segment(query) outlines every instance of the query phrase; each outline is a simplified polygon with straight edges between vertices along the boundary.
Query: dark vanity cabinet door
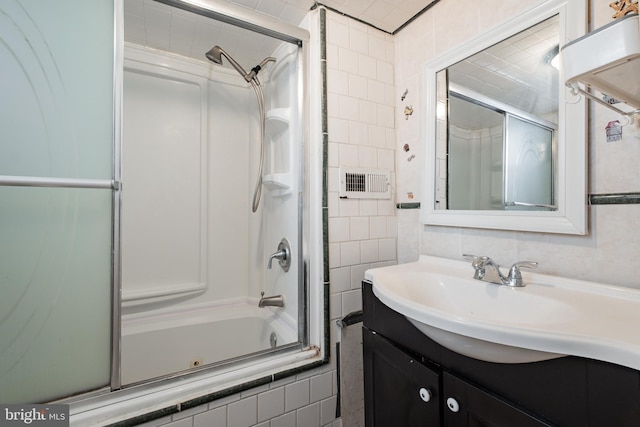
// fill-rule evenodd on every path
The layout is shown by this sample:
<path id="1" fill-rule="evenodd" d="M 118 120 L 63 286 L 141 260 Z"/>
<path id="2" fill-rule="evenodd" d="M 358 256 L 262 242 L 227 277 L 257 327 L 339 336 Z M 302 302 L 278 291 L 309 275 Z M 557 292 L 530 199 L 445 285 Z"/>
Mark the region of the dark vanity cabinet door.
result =
<path id="1" fill-rule="evenodd" d="M 538 427 L 551 425 L 532 416 L 504 401 L 446 372 L 443 372 L 443 398 L 445 407 L 443 417 L 445 427 Z"/>
<path id="2" fill-rule="evenodd" d="M 396 347 L 379 335 L 363 328 L 365 396 L 366 405 L 365 414 L 365 423 L 367 427 L 421 427 L 440 426 L 441 399 L 439 392 L 439 374 L 425 366 L 417 360 Z"/>

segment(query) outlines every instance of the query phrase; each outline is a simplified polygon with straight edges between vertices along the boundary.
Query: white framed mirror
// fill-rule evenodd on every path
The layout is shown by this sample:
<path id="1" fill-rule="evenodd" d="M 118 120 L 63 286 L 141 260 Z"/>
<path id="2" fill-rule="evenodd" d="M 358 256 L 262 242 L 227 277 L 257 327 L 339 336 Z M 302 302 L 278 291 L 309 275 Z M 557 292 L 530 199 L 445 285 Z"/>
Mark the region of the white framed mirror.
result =
<path id="1" fill-rule="evenodd" d="M 586 234 L 586 100 L 572 95 L 564 83 L 564 73 L 550 60 L 558 54 L 559 47 L 584 34 L 586 28 L 585 3 L 579 0 L 547 0 L 536 3 L 527 11 L 503 24 L 436 58 L 426 65 L 425 98 L 425 192 L 421 206 L 421 219 L 423 224 L 570 234 Z"/>

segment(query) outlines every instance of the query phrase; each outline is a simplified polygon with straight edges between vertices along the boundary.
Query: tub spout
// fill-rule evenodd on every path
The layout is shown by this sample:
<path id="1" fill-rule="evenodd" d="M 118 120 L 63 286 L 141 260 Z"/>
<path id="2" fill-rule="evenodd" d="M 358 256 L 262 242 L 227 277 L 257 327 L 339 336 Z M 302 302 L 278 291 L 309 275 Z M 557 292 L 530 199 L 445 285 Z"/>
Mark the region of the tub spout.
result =
<path id="1" fill-rule="evenodd" d="M 264 292 L 261 292 L 261 298 L 258 305 L 260 308 L 270 306 L 279 307 L 284 307 L 284 297 L 281 295 L 279 295 L 264 297 Z"/>

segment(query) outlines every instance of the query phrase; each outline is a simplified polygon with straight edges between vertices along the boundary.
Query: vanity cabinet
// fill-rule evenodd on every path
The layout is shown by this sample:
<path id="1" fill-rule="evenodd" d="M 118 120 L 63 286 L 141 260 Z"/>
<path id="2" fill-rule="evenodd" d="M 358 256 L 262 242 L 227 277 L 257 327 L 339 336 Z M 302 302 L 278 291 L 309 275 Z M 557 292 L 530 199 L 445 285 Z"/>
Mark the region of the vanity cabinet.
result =
<path id="1" fill-rule="evenodd" d="M 423 364 L 420 357 L 415 357 L 396 347 L 388 340 L 364 327 L 363 335 L 365 383 L 366 391 L 365 401 L 370 404 L 365 416 L 367 426 L 395 426 L 409 427 L 438 426 L 442 425 L 454 427 L 473 426 L 504 426 L 537 427 L 550 425 L 522 411 L 507 402 L 436 367 L 431 368 Z"/>
<path id="2" fill-rule="evenodd" d="M 371 283 L 363 282 L 363 349 L 365 392 L 365 423 L 367 427 L 458 426 L 492 427 L 564 426 L 571 427 L 640 427 L 640 371 L 600 361 L 570 356 L 533 363 L 513 364 L 490 363 L 470 358 L 451 351 L 425 336 L 401 315 L 387 307 L 374 296 Z"/>
<path id="3" fill-rule="evenodd" d="M 445 371 L 442 375 L 443 387 L 442 388 L 445 401 L 445 406 L 443 420 L 443 425 L 453 427 L 476 426 L 500 426 L 535 427 L 549 426 L 549 424 L 527 413 L 500 397 L 495 396 Z"/>
<path id="4" fill-rule="evenodd" d="M 365 416 L 367 426 L 401 426 L 405 427 L 434 426 L 440 425 L 441 414 L 440 373 L 424 365 L 420 361 L 399 349 L 384 338 L 364 328 L 363 333 L 364 363 L 364 374 L 368 381 L 369 386 L 365 392 L 365 401 L 372 403 L 368 406 L 369 412 Z"/>

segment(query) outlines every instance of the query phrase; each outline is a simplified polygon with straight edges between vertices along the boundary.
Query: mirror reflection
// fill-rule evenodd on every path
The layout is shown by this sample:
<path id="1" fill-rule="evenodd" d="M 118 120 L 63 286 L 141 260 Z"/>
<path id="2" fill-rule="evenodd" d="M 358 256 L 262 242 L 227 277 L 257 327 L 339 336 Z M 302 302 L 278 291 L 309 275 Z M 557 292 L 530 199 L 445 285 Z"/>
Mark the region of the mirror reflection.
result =
<path id="1" fill-rule="evenodd" d="M 436 177 L 435 210 L 525 210 L 556 211 L 556 151 L 559 110 L 559 74 L 554 61 L 557 57 L 559 41 L 559 19 L 556 15 L 436 73 L 437 108 Z"/>

